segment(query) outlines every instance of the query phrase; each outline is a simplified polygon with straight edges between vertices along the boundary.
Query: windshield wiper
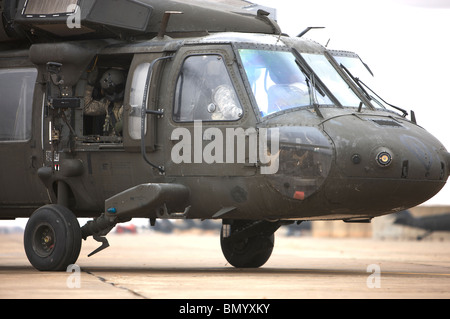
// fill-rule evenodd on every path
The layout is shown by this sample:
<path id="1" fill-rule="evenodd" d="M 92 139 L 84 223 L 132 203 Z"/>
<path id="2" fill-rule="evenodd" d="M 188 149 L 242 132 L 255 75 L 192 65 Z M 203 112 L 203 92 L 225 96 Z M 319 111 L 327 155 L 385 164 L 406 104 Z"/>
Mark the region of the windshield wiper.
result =
<path id="1" fill-rule="evenodd" d="M 382 98 L 375 92 L 362 81 L 358 79 L 359 82 L 363 85 L 369 90 L 378 98 L 384 103 L 397 110 L 402 112 L 403 113 L 403 117 L 406 117 L 408 114 L 408 112 L 404 109 L 391 104 L 387 102 Z"/>
<path id="2" fill-rule="evenodd" d="M 384 103 L 397 110 L 403 113 L 402 117 L 406 117 L 409 113 L 407 111 L 399 107 L 393 105 L 387 102 L 383 99 L 367 85 L 357 77 L 354 77 L 352 73 L 341 63 L 340 65 L 341 67 L 348 75 L 358 86 L 362 91 L 367 98 L 371 101 L 374 98 L 364 89 L 366 88 L 371 92 Z"/>
<path id="3" fill-rule="evenodd" d="M 361 84 L 359 78 L 353 76 L 351 72 L 341 63 L 340 66 L 347 74 L 358 86 L 362 91 L 366 97 L 367 99 L 372 100 L 372 97 L 367 92 Z"/>
<path id="4" fill-rule="evenodd" d="M 313 88 L 313 89 L 317 90 L 324 98 L 326 95 L 320 87 L 321 86 L 318 86 L 314 80 L 314 75 L 313 73 L 311 77 L 310 75 L 307 71 L 296 58 L 295 62 L 300 69 L 303 74 L 308 82 L 308 86 L 309 86 L 311 90 L 311 83 Z"/>
<path id="5" fill-rule="evenodd" d="M 308 73 L 297 59 L 296 58 L 295 62 L 298 66 L 305 77 L 306 83 L 308 87 L 309 91 L 310 104 L 313 106 L 316 113 L 319 117 L 324 118 L 324 117 L 320 110 L 319 109 L 319 104 L 317 103 L 317 99 L 315 95 L 315 91 L 317 90 L 324 98 L 325 94 L 319 86 L 317 86 L 314 80 L 314 74 L 311 74 L 311 78 L 310 80 L 310 75 Z"/>

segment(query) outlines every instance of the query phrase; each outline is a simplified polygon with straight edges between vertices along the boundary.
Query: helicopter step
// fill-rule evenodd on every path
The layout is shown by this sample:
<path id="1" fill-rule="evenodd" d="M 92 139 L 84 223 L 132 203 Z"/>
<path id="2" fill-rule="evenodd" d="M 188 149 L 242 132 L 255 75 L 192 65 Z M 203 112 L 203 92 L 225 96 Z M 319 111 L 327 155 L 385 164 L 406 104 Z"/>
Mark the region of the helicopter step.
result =
<path id="1" fill-rule="evenodd" d="M 184 212 L 189 205 L 189 198 L 190 190 L 185 186 L 180 184 L 160 183 L 148 183 L 133 187 L 113 196 L 105 201 L 105 209 L 106 215 L 111 217 L 116 216 L 121 218 L 132 217 L 148 217 L 150 211 L 154 211 L 159 218 L 161 214 L 169 212 Z"/>
<path id="2" fill-rule="evenodd" d="M 84 239 L 92 235 L 95 240 L 103 244 L 87 256 L 89 257 L 108 247 L 109 243 L 105 237 L 114 226 L 118 223 L 129 221 L 134 217 L 146 217 L 153 212 L 158 217 L 169 214 L 169 212 L 184 210 L 186 214 L 188 210 L 189 190 L 187 187 L 178 184 L 152 183 L 148 183 L 133 187 L 113 196 L 105 201 L 105 212 L 100 216 L 89 222 L 81 228 L 82 238 Z"/>

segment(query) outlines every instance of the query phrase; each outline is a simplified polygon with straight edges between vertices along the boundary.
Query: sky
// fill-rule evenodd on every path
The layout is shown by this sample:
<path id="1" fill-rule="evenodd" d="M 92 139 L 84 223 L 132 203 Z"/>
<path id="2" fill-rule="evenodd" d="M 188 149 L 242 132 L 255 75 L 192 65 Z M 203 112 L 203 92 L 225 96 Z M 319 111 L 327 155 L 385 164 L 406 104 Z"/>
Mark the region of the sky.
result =
<path id="1" fill-rule="evenodd" d="M 326 29 L 311 30 L 304 37 L 314 40 L 331 49 L 344 50 L 356 52 L 370 67 L 377 81 L 377 93 L 390 103 L 410 111 L 414 110 L 419 125 L 435 136 L 450 152 L 450 99 L 446 96 L 450 90 L 450 62 L 449 58 L 450 40 L 448 33 L 450 29 L 450 0 L 316 0 L 312 1 L 296 0 L 254 0 L 258 4 L 276 8 L 278 23 L 284 33 L 295 36 L 309 26 L 320 26 Z M 450 205 L 450 182 L 434 197 L 424 204 L 428 205 Z"/>

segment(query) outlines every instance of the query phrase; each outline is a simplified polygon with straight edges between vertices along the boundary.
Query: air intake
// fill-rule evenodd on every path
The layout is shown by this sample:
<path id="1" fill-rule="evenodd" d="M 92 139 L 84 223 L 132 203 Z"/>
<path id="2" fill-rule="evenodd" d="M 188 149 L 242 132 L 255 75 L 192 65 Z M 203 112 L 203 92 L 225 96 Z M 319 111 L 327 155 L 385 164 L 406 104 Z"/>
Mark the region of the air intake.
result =
<path id="1" fill-rule="evenodd" d="M 376 119 L 372 120 L 374 123 L 380 126 L 387 127 L 404 127 L 401 124 L 396 121 L 392 120 L 380 119 Z"/>

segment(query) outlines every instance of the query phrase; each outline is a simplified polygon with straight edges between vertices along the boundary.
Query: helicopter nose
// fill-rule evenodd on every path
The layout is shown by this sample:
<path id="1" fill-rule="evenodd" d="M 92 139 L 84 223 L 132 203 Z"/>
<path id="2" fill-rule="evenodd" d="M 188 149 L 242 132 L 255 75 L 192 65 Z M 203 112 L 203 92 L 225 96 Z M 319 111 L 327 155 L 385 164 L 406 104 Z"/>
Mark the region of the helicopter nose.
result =
<path id="1" fill-rule="evenodd" d="M 324 129 L 333 141 L 335 149 L 335 161 L 334 169 L 330 174 L 325 193 L 328 200 L 336 206 L 338 211 L 350 213 L 364 213 L 374 216 L 401 210 L 415 206 L 431 198 L 444 186 L 449 174 L 449 154 L 437 139 L 420 127 L 406 120 L 390 117 L 357 115 L 353 114 L 330 119 L 324 123 Z"/>
<path id="2" fill-rule="evenodd" d="M 450 152 L 445 151 L 444 154 L 445 158 L 446 156 L 447 164 L 447 175 L 450 176 Z"/>

